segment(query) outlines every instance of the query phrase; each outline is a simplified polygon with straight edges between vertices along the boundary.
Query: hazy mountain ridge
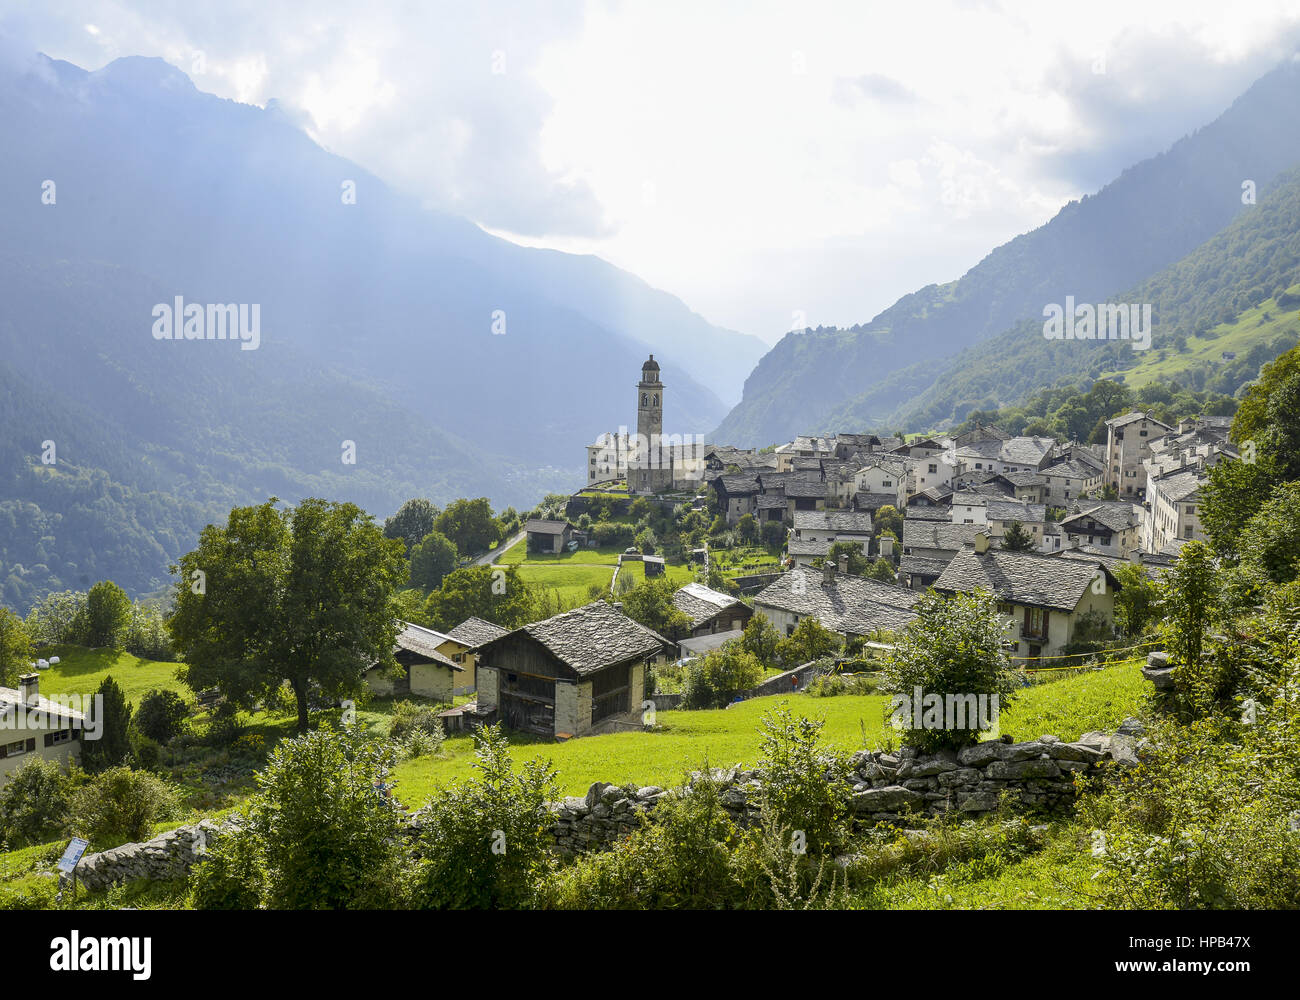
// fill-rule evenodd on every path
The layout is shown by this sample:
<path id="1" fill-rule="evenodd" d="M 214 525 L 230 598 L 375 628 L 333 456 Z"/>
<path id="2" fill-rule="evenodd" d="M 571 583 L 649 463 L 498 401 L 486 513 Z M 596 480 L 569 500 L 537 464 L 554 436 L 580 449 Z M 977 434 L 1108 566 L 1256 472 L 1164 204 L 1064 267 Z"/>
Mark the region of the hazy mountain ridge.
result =
<path id="1" fill-rule="evenodd" d="M 197 528 L 235 503 L 316 495 L 353 500 L 382 517 L 409 496 L 490 496 L 497 505 L 531 505 L 545 490 L 573 488 L 584 482 L 583 449 L 598 433 L 635 420 L 634 384 L 647 351 L 656 350 L 668 388 L 667 431 L 704 433 L 725 408 L 687 369 L 699 358 L 731 356 L 739 383 L 748 337 L 712 327 L 674 298 L 601 261 L 514 246 L 461 219 L 424 211 L 355 165 L 321 149 L 281 114 L 202 94 L 184 74 L 159 60 L 127 58 L 92 73 L 50 60 L 0 89 L 0 129 L 10 139 L 1 161 L 0 352 L 9 386 L 0 462 L 1 502 L 18 511 L 0 547 L 0 600 L 19 605 L 50 588 L 79 585 L 81 575 L 112 576 L 136 594 L 163 582 L 167 563 L 193 544 Z M 255 351 L 230 342 L 156 341 L 153 308 L 179 296 L 188 302 L 258 304 L 262 339 Z M 648 343 L 655 329 L 671 330 L 675 355 Z M 41 441 L 56 440 L 59 465 L 40 466 Z M 356 442 L 356 465 L 340 462 L 344 440 Z M 343 182 L 356 182 L 356 205 L 343 204 Z M 504 315 L 504 336 L 492 331 L 496 311 Z M 42 203 L 47 181 L 53 181 L 54 204 Z"/>
<path id="2" fill-rule="evenodd" d="M 1300 160 L 1300 66 L 1289 61 L 1259 80 L 1214 122 L 1174 144 L 1169 150 L 1129 168 L 1098 193 L 1066 206 L 1048 223 L 995 249 L 958 281 L 926 287 L 908 295 L 863 326 L 787 334 L 758 365 L 745 384 L 745 397 L 716 430 L 715 439 L 760 446 L 811 431 L 850 429 L 888 419 L 924 381 L 922 372 L 968 347 L 1042 314 L 1043 305 L 1073 295 L 1077 301 L 1101 301 L 1116 290 L 1133 286 L 1192 251 L 1224 227 L 1242 210 L 1242 181 L 1253 180 L 1261 196 L 1278 174 Z"/>

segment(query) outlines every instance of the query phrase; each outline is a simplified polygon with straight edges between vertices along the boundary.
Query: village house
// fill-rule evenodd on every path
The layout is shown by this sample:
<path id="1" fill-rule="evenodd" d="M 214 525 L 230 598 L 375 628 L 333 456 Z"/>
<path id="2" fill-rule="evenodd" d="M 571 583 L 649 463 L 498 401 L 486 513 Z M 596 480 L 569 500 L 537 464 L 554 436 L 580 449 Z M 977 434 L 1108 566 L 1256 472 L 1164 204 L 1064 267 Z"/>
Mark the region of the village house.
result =
<path id="1" fill-rule="evenodd" d="M 1076 452 L 1044 467 L 1039 473 L 1046 485 L 1043 502 L 1056 507 L 1068 507 L 1071 502 L 1086 493 L 1094 493 L 1103 485 L 1104 467 L 1097 461 L 1083 457 L 1083 453 Z"/>
<path id="2" fill-rule="evenodd" d="M 41 696 L 39 692 L 39 673 L 28 673 L 19 676 L 19 689 L 0 687 L 0 785 L 5 784 L 22 765 L 33 758 L 55 761 L 66 769 L 72 760 L 80 759 L 82 731 L 85 721 L 83 713 Z"/>
<path id="3" fill-rule="evenodd" d="M 1106 421 L 1107 437 L 1105 484 L 1115 489 L 1120 497 L 1140 497 L 1145 493 L 1146 483 L 1142 461 L 1150 456 L 1152 442 L 1170 432 L 1173 428 L 1141 411 L 1135 411 Z"/>
<path id="4" fill-rule="evenodd" d="M 809 617 L 817 619 L 822 626 L 846 637 L 856 636 L 871 637 L 899 630 L 916 617 L 912 609 L 919 597 L 916 592 L 846 573 L 843 566 L 828 560 L 820 570 L 797 566 L 763 589 L 754 599 L 754 610 L 765 615 L 783 635 L 791 635 L 799 621 Z"/>
<path id="5" fill-rule="evenodd" d="M 680 588 L 673 594 L 672 601 L 674 607 L 690 618 L 689 636 L 694 638 L 721 633 L 738 632 L 743 629 L 753 614 L 753 610 L 743 602 L 733 596 L 714 590 L 695 581 Z"/>
<path id="6" fill-rule="evenodd" d="M 1142 508 L 1125 501 L 1112 502 L 1079 501 L 1075 512 L 1060 521 L 1061 530 L 1065 533 L 1068 545 L 1075 548 L 1086 546 L 1095 548 L 1109 555 L 1124 557 L 1141 545 Z"/>
<path id="7" fill-rule="evenodd" d="M 908 517 L 903 522 L 901 571 L 906 575 L 908 588 L 920 591 L 932 585 L 939 577 L 952 559 L 963 546 L 973 543 L 975 536 L 986 528 L 973 524 L 959 524 Z"/>
<path id="8" fill-rule="evenodd" d="M 408 622 L 400 622 L 401 628 L 394 645 L 395 669 L 386 671 L 376 663 L 367 669 L 364 680 L 371 692 L 381 697 L 414 695 L 450 704 L 457 689 L 464 691 L 467 686 L 462 679 L 467 669 L 440 649 L 450 641 L 448 635 Z"/>
<path id="9" fill-rule="evenodd" d="M 987 438 L 955 446 L 951 455 L 956 474 L 975 472 L 1003 473 L 1012 472 L 1037 472 L 1047 458 L 1055 454 L 1058 446 L 1053 438 L 1034 436 L 1019 436 L 1002 440 Z"/>
<path id="10" fill-rule="evenodd" d="M 717 476 L 711 483 L 717 496 L 720 511 L 727 525 L 734 526 L 746 514 L 754 515 L 757 509 L 756 502 L 761 490 L 758 476 L 751 474 Z"/>
<path id="11" fill-rule="evenodd" d="M 870 456 L 867 464 L 854 475 L 854 491 L 859 492 L 886 495 L 892 497 L 891 503 L 901 509 L 906 503 L 908 470 L 907 463 L 903 458 L 887 455 Z"/>
<path id="12" fill-rule="evenodd" d="M 478 712 L 493 712 L 507 728 L 517 731 L 566 738 L 637 723 L 644 698 L 646 669 L 656 662 L 665 662 L 674 649 L 668 640 L 625 615 L 619 606 L 599 601 L 514 630 L 487 642 L 478 651 Z"/>
<path id="13" fill-rule="evenodd" d="M 1207 477 L 1195 467 L 1168 474 L 1152 480 L 1147 484 L 1146 507 L 1143 523 L 1142 548 L 1148 552 L 1161 552 L 1170 546 L 1193 540 L 1204 541 L 1206 536 L 1200 519 L 1200 490 Z"/>
<path id="14" fill-rule="evenodd" d="M 483 644 L 505 634 L 508 630 L 472 615 L 447 633 L 445 641 L 435 648 L 440 652 L 464 668 L 464 674 L 458 675 L 453 693 L 459 695 L 475 690 L 476 685 L 477 651 Z"/>
<path id="15" fill-rule="evenodd" d="M 1096 613 L 1108 628 L 1114 628 L 1114 595 L 1119 585 L 1111 572 L 1099 562 L 1026 552 L 1012 552 L 992 547 L 988 536 L 979 534 L 972 545 L 962 547 L 933 586 L 936 591 L 946 594 L 981 592 L 992 593 L 1000 611 L 1015 627 L 1009 638 L 1014 644 L 1016 657 L 1026 659 L 1053 656 L 1074 641 L 1075 633 L 1085 615 Z"/>
<path id="16" fill-rule="evenodd" d="M 830 546 L 838 542 L 852 542 L 860 546 L 864 555 L 869 555 L 873 529 L 871 515 L 867 512 L 847 510 L 825 510 L 821 511 L 795 511 L 794 522 L 788 543 L 788 551 L 798 565 L 809 565 L 813 558 L 823 557 L 829 552 Z"/>

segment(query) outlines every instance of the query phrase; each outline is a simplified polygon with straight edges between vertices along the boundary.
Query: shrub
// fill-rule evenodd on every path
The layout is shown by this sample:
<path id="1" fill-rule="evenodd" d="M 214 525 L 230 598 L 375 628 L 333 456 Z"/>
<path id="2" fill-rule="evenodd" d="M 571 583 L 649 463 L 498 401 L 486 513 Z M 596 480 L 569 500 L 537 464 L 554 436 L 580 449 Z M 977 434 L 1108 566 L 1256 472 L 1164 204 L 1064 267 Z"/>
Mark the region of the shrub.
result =
<path id="1" fill-rule="evenodd" d="M 402 741 L 418 730 L 430 734 L 443 728 L 436 715 L 437 707 L 425 703 L 408 700 L 394 702 L 388 735 L 395 740 Z"/>
<path id="2" fill-rule="evenodd" d="M 33 756 L 10 777 L 8 784 L 0 789 L 0 840 L 9 848 L 44 842 L 57 834 L 66 820 L 69 802 L 69 780 L 57 762 Z"/>
<path id="3" fill-rule="evenodd" d="M 1140 766 L 1107 784 L 1098 798 L 1085 800 L 1083 818 L 1094 826 L 1093 843 L 1103 876 L 1094 882 L 1101 892 L 1100 906 L 1129 909 L 1295 909 L 1300 905 L 1300 785 L 1294 767 L 1279 767 L 1276 762 L 1300 757 L 1300 729 L 1293 708 L 1282 703 L 1261 712 L 1252 726 L 1216 717 L 1197 720 L 1184 727 L 1171 721 L 1160 722 L 1149 731 Z"/>
<path id="4" fill-rule="evenodd" d="M 720 787 L 707 767 L 683 790 L 674 790 L 661 798 L 653 811 L 653 821 L 607 851 L 589 854 L 552 873 L 541 888 L 542 905 L 558 909 L 716 909 L 740 906 L 748 894 L 745 887 L 737 880 L 731 853 L 740 836 L 722 804 Z"/>
<path id="5" fill-rule="evenodd" d="M 122 766 L 108 769 L 74 791 L 71 796 L 69 828 L 98 846 L 149 839 L 154 824 L 174 814 L 178 807 L 178 797 L 173 787 L 154 774 Z"/>
<path id="6" fill-rule="evenodd" d="M 435 726 L 433 730 L 429 731 L 418 729 L 411 731 L 405 740 L 405 749 L 407 756 L 413 758 L 440 754 L 445 740 L 445 733 L 440 722 L 435 721 Z"/>
<path id="7" fill-rule="evenodd" d="M 264 854 L 256 837 L 243 831 L 226 834 L 217 840 L 191 872 L 189 880 L 189 903 L 197 910 L 249 910 L 258 908 L 265 892 L 266 878 Z"/>
<path id="8" fill-rule="evenodd" d="M 777 647 L 777 656 L 784 665 L 791 668 L 835 654 L 840 650 L 841 642 L 837 635 L 826 628 L 815 618 L 808 617 L 798 622 L 790 636 L 780 641 Z"/>
<path id="9" fill-rule="evenodd" d="M 755 687 L 763 678 L 763 667 L 756 658 L 737 643 L 727 643 L 722 647 L 690 661 L 685 666 L 685 677 L 683 687 L 683 706 L 689 709 L 701 709 L 722 707 L 737 693 Z"/>
<path id="10" fill-rule="evenodd" d="M 976 741 L 981 730 L 996 722 L 997 711 L 1005 710 L 1018 681 L 1002 648 L 1004 629 L 991 596 L 984 594 L 961 594 L 948 598 L 931 592 L 924 595 L 915 606 L 917 617 L 898 635 L 895 648 L 886 659 L 881 675 L 882 689 L 895 695 L 895 710 L 904 725 L 904 743 L 924 752 L 965 746 Z M 929 712 L 922 713 L 922 728 L 912 728 L 914 716 L 909 702 L 918 686 L 926 699 L 936 695 L 944 706 L 957 699 L 985 696 L 991 704 L 987 717 L 966 718 L 964 728 L 947 728 L 957 720 L 944 717 L 937 726 Z"/>
<path id="11" fill-rule="evenodd" d="M 205 742 L 214 747 L 227 747 L 233 745 L 243 732 L 245 726 L 239 715 L 239 706 L 232 701 L 224 700 L 217 703 L 211 711 L 210 717 L 204 737 Z M 295 703 L 294 714 L 297 710 Z"/>
<path id="12" fill-rule="evenodd" d="M 419 843 L 421 858 L 412 881 L 412 902 L 416 907 L 439 909 L 509 909 L 529 906 L 550 862 L 550 815 L 544 803 L 557 795 L 555 773 L 548 762 L 530 760 L 516 773 L 505 737 L 498 726 L 484 727 L 474 733 L 477 779 L 439 791 L 420 813 L 421 831 Z"/>
<path id="13" fill-rule="evenodd" d="M 828 750 L 821 745 L 820 737 L 823 721 L 793 716 L 784 703 L 763 715 L 760 725 L 760 747 L 762 755 L 757 768 L 763 775 L 759 800 L 766 820 L 775 828 L 795 834 L 802 831 L 805 849 L 812 853 L 830 852 L 847 836 L 849 786 L 845 780 L 849 770 L 846 756 Z"/>
<path id="14" fill-rule="evenodd" d="M 322 728 L 279 743 L 258 778 L 259 790 L 250 803 L 249 835 L 257 838 L 266 869 L 264 901 L 271 909 L 309 909 L 387 908 L 398 900 L 398 816 L 390 801 L 376 787 L 387 775 L 393 757 L 387 748 L 367 741 L 354 729 L 337 732 Z"/>
<path id="15" fill-rule="evenodd" d="M 134 718 L 136 728 L 145 736 L 159 743 L 167 743 L 182 731 L 189 711 L 187 703 L 177 692 L 170 690 L 151 690 L 142 698 Z"/>

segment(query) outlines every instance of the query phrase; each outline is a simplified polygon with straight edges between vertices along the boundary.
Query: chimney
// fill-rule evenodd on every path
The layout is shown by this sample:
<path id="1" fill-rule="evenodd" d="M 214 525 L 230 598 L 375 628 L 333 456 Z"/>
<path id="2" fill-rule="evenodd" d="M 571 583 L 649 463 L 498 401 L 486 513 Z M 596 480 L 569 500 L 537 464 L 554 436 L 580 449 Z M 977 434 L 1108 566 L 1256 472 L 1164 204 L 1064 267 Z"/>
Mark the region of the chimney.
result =
<path id="1" fill-rule="evenodd" d="M 836 573 L 836 566 L 834 560 L 826 559 L 823 565 L 823 585 L 833 585 Z"/>
<path id="2" fill-rule="evenodd" d="M 847 575 L 848 571 L 848 555 L 845 553 L 841 553 L 838 557 L 838 572 Z"/>
<path id="3" fill-rule="evenodd" d="M 882 535 L 879 540 L 881 557 L 892 559 L 894 539 L 891 537 Z"/>
<path id="4" fill-rule="evenodd" d="M 974 549 L 977 554 L 985 554 L 989 549 L 990 538 L 985 532 L 981 531 L 976 533 L 974 540 Z"/>
<path id="5" fill-rule="evenodd" d="M 25 705 L 32 706 L 39 704 L 39 673 L 28 673 L 20 676 L 19 680 L 22 700 Z"/>

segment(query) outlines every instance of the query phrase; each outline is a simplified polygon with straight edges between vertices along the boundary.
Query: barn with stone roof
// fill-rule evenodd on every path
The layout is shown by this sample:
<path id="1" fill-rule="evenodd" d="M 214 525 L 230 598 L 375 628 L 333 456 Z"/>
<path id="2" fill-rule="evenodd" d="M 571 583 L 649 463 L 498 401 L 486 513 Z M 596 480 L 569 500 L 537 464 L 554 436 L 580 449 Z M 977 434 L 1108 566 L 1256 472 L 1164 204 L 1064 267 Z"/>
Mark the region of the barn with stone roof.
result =
<path id="1" fill-rule="evenodd" d="M 522 627 L 487 642 L 478 649 L 478 712 L 494 712 L 507 729 L 547 736 L 566 737 L 616 729 L 639 720 L 645 689 L 645 670 L 653 663 L 673 653 L 673 645 L 659 634 L 631 619 L 617 606 L 600 601 Z"/>

